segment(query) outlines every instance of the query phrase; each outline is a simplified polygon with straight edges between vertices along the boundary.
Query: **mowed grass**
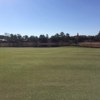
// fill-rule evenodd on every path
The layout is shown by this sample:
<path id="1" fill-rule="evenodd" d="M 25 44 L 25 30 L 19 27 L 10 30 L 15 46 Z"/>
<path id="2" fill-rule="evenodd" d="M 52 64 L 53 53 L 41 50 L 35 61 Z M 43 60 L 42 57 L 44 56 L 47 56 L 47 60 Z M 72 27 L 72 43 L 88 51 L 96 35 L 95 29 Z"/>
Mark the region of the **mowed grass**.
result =
<path id="1" fill-rule="evenodd" d="M 68 47 L 62 47 L 58 48 L 0 48 L 0 100 L 100 100 L 100 49 L 96 48 L 88 48 Z"/>

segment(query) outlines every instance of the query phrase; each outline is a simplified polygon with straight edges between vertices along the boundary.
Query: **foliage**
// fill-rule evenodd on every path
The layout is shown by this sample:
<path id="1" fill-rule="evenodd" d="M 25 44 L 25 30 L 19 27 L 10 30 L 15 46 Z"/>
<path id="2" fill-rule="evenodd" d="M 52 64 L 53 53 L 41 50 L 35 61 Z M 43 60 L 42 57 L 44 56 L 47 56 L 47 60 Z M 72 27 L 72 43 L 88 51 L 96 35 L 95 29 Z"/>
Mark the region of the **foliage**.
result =
<path id="1" fill-rule="evenodd" d="M 73 44 L 77 44 L 81 42 L 100 42 L 100 31 L 97 35 L 93 36 L 79 35 L 79 34 L 78 32 L 76 36 L 71 36 L 69 35 L 71 34 L 62 32 L 60 33 L 56 33 L 56 34 L 51 36 L 50 38 L 47 33 L 46 35 L 41 34 L 38 38 L 38 36 L 31 35 L 33 36 L 27 36 L 29 35 L 22 36 L 19 34 L 9 34 L 8 36 L 2 35 L 0 37 L 0 42 L 3 43 L 1 42 L 10 43 L 12 43 L 12 46 L 17 46 L 15 47 L 20 46 L 24 46 L 22 45 L 26 43 L 28 45 L 29 42 L 34 44 L 30 46 L 41 46 L 42 44 L 46 46 L 50 46 L 50 44 L 53 45 L 55 44 L 55 46 L 60 46 Z M 6 40 L 7 41 L 2 41 L 2 40 Z M 10 44 L 8 46 L 10 45 L 11 46 Z"/>

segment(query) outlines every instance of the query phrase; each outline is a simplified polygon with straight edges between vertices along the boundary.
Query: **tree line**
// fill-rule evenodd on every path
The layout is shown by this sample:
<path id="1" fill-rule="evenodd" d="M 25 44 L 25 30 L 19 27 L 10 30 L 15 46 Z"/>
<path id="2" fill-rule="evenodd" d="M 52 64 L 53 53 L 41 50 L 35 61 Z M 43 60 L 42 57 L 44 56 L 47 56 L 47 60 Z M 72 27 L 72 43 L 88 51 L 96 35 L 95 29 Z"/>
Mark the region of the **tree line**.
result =
<path id="1" fill-rule="evenodd" d="M 35 46 L 33 47 L 37 46 L 35 47 L 40 46 L 59 46 L 70 45 L 74 44 L 78 45 L 78 43 L 83 42 L 100 42 L 100 30 L 99 33 L 97 35 L 93 36 L 81 35 L 78 33 L 74 36 L 70 36 L 70 35 L 69 33 L 59 32 L 61 33 L 56 33 L 56 34 L 49 37 L 48 34 L 44 35 L 44 34 L 39 35 L 41 36 L 33 36 L 35 35 L 30 36 L 26 35 L 22 36 L 21 34 L 10 34 L 8 36 L 8 33 L 4 34 L 6 35 L 0 35 L 0 44 L 3 43 L 7 45 L 8 46 L 13 46 L 17 47 L 22 46 Z"/>

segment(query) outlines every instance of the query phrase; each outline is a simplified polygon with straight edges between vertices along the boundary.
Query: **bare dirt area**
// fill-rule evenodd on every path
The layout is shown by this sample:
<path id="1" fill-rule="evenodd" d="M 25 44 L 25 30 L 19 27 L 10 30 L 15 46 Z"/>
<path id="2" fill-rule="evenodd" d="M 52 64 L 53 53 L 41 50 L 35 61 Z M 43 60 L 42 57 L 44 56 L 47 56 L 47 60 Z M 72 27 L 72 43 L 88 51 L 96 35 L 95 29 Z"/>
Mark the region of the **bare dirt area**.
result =
<path id="1" fill-rule="evenodd" d="M 78 46 L 90 47 L 95 47 L 100 48 L 100 42 L 83 42 L 78 44 L 80 45 Z"/>

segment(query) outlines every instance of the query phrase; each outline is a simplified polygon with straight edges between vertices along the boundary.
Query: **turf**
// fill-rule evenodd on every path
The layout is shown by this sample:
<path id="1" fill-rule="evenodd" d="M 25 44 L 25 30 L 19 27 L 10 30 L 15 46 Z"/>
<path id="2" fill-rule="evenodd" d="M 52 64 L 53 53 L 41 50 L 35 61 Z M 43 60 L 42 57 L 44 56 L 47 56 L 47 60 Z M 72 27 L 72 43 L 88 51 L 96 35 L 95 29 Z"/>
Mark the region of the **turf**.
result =
<path id="1" fill-rule="evenodd" d="M 68 47 L 63 47 L 59 48 L 0 48 L 0 100 L 100 100 L 100 49 L 96 48 L 88 48 Z"/>

